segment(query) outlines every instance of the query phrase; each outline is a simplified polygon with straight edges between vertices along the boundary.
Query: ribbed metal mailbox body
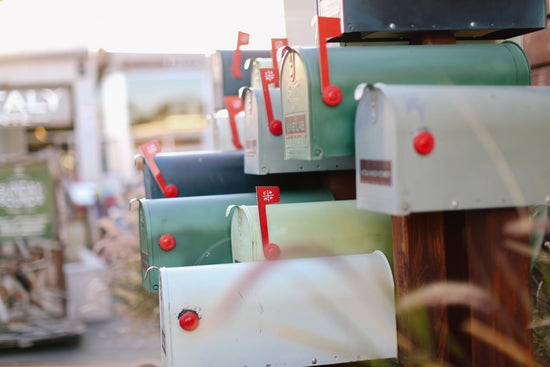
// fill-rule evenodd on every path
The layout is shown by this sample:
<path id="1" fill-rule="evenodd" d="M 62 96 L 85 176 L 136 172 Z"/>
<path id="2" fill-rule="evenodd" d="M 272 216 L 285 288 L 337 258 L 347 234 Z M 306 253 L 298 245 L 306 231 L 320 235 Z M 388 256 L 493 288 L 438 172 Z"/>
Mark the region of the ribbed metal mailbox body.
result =
<path id="1" fill-rule="evenodd" d="M 275 135 L 270 132 L 266 109 L 266 105 L 263 90 L 256 88 L 245 88 L 243 94 L 245 118 L 245 132 L 246 138 L 244 164 L 245 173 L 260 175 L 275 173 L 319 171 L 355 169 L 355 162 L 353 157 L 339 158 L 327 158 L 315 161 L 307 160 L 284 160 L 284 152 L 283 135 Z M 270 88 L 269 92 L 273 111 L 273 119 L 282 120 L 281 97 L 279 88 Z"/>
<path id="2" fill-rule="evenodd" d="M 321 97 L 318 57 L 318 48 L 301 48 L 287 52 L 282 62 L 281 81 L 285 159 L 299 159 L 316 160 L 324 157 L 351 156 L 355 153 L 353 132 L 357 102 L 353 99 L 353 92 L 359 81 L 371 83 L 380 82 L 395 84 L 453 84 L 476 85 L 530 85 L 530 66 L 524 52 L 517 44 L 510 42 L 498 44 L 422 45 L 414 46 L 376 46 L 327 48 L 330 70 L 330 84 L 338 86 L 342 90 L 343 100 L 338 106 L 332 107 L 325 105 Z"/>
<path id="3" fill-rule="evenodd" d="M 391 270 L 387 260 L 381 252 L 370 254 L 352 255 L 333 257 L 283 260 L 270 262 L 225 264 L 182 268 L 161 268 L 160 273 L 160 318 L 163 367 L 190 366 L 220 366 L 231 367 L 254 366 L 304 366 L 334 364 L 365 360 L 395 358 L 397 353 L 394 288 Z M 197 313 L 199 320 L 196 330 L 186 331 L 180 327 L 179 316 L 184 311 Z"/>
<path id="4" fill-rule="evenodd" d="M 162 153 L 157 154 L 154 159 L 167 184 L 177 186 L 180 197 L 229 194 L 234 193 L 253 192 L 256 186 L 278 186 L 283 190 L 316 188 L 321 187 L 321 175 L 316 173 L 310 173 L 298 176 L 294 174 L 280 174 L 265 176 L 248 175 L 244 173 L 244 151 L 216 152 L 196 152 Z M 166 198 L 153 176 L 145 161 L 142 169 L 144 178 L 145 198 L 150 199 Z"/>
<path id="5" fill-rule="evenodd" d="M 292 258 L 369 253 L 379 249 L 392 261 L 393 250 L 391 216 L 358 209 L 355 199 L 335 201 L 280 204 L 266 205 L 266 212 L 270 243 L 275 243 L 281 248 L 281 258 Z M 265 260 L 263 251 L 258 210 L 257 205 L 240 205 L 234 209 L 231 222 L 231 238 L 234 261 L 244 262 Z"/>
<path id="6" fill-rule="evenodd" d="M 416 37 L 422 32 L 445 31 L 451 32 L 459 39 L 506 39 L 546 27 L 546 5 L 545 0 L 526 0 L 522 1 L 508 0 L 421 0 L 412 2 L 407 0 L 395 0 L 390 2 L 383 0 L 368 1 L 360 0 L 317 0 L 318 10 L 318 15 L 328 17 L 339 17 L 341 21 L 341 29 L 344 33 L 343 39 L 349 40 L 396 39 L 410 39 Z"/>
<path id="7" fill-rule="evenodd" d="M 251 76 L 251 70 L 244 67 L 246 60 L 256 58 L 268 58 L 271 54 L 271 50 L 241 50 L 241 61 L 240 66 L 241 78 L 236 78 L 231 71 L 231 67 L 233 63 L 234 50 L 217 50 L 212 56 L 211 65 L 212 63 L 212 73 L 214 85 L 215 109 L 217 110 L 225 108 L 224 96 L 237 96 L 240 88 L 244 86 L 250 86 Z"/>
<path id="8" fill-rule="evenodd" d="M 187 266 L 226 263 L 233 262 L 230 238 L 230 220 L 226 216 L 226 209 L 229 205 L 256 204 L 256 193 L 242 193 L 237 194 L 199 196 L 158 200 L 152 200 L 144 199 L 140 201 L 139 218 L 140 245 L 142 265 L 142 285 L 151 292 L 158 292 L 158 271 L 153 269 L 146 273 L 150 267 L 162 267 Z M 327 188 L 318 190 L 287 192 L 281 193 L 281 202 L 292 202 L 326 200 L 332 200 L 333 196 Z M 170 235 L 174 240 L 174 245 L 172 249 L 164 251 L 159 244 L 159 240 L 165 235 Z"/>
<path id="9" fill-rule="evenodd" d="M 547 161 L 550 154 L 548 139 L 550 135 L 550 87 L 440 86 L 405 86 L 376 84 L 365 89 L 357 109 L 356 126 L 357 201 L 360 208 L 396 215 L 417 212 L 526 206 L 550 202 L 550 166 Z M 424 136 L 435 143 L 426 145 L 415 143 L 416 136 Z"/>

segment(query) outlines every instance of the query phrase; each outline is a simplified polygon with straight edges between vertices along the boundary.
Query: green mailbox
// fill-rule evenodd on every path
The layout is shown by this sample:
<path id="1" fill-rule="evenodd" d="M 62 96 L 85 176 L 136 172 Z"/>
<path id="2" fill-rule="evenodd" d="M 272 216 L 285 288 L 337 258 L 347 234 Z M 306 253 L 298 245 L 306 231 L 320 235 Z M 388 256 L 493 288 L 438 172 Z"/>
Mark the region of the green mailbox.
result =
<path id="1" fill-rule="evenodd" d="M 215 195 L 173 198 L 161 200 L 149 199 L 143 199 L 139 201 L 139 224 L 140 246 L 142 265 L 142 285 L 151 292 L 158 292 L 158 272 L 153 267 L 170 267 L 228 263 L 233 262 L 230 235 L 230 218 L 226 218 L 226 208 L 231 205 L 252 205 L 256 203 L 257 197 L 255 193 L 241 193 L 239 194 Z M 281 193 L 281 202 L 325 201 L 334 199 L 332 193 L 327 188 L 309 191 L 291 191 Z"/>
<path id="2" fill-rule="evenodd" d="M 354 136 L 355 114 L 357 103 L 353 98 L 354 89 L 360 82 L 398 84 L 522 85 L 530 85 L 530 68 L 528 60 L 522 48 L 515 43 L 507 41 L 499 44 L 416 45 L 368 46 L 338 47 L 328 48 L 330 82 L 341 89 L 343 97 L 337 106 L 327 106 L 322 99 L 321 92 L 318 48 L 306 48 L 288 49 L 283 59 L 281 69 L 281 99 L 283 115 L 284 159 L 318 160 L 328 157 L 345 157 L 354 155 Z"/>

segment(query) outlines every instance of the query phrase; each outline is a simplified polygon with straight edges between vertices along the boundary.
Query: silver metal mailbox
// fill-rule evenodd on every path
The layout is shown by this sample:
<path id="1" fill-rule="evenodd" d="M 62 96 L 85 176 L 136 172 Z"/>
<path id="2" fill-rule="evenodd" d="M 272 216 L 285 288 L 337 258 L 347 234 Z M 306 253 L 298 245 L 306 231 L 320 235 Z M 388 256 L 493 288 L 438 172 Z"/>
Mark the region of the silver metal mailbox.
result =
<path id="1" fill-rule="evenodd" d="M 270 132 L 265 100 L 262 88 L 243 88 L 245 123 L 245 146 L 244 171 L 248 174 L 264 175 L 265 174 L 295 172 L 341 170 L 355 169 L 355 161 L 353 157 L 332 157 L 314 161 L 308 160 L 284 160 L 284 150 L 283 135 L 275 135 Z M 281 97 L 279 88 L 269 88 L 274 120 L 282 120 Z"/>
<path id="2" fill-rule="evenodd" d="M 550 145 L 547 140 L 550 135 L 550 87 L 478 86 L 413 86 L 376 84 L 358 87 L 357 95 L 360 99 L 356 116 L 356 169 L 357 199 L 359 208 L 396 215 L 405 215 L 412 212 L 438 211 L 460 209 L 511 207 L 550 203 Z"/>
<path id="3" fill-rule="evenodd" d="M 269 262 L 224 264 L 181 268 L 161 268 L 160 273 L 160 318 L 163 367 L 188 366 L 217 366 L 232 367 L 255 366 L 311 366 L 396 357 L 397 352 L 393 278 L 388 261 L 381 252 L 350 256 L 282 260 Z"/>

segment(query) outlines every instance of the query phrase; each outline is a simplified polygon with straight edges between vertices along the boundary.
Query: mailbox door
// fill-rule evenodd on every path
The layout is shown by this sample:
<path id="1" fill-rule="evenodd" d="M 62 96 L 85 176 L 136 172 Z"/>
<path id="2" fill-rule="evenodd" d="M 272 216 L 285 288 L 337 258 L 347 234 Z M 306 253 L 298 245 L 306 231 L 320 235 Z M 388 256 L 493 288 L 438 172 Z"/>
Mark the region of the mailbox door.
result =
<path id="1" fill-rule="evenodd" d="M 370 254 L 285 260 L 271 262 L 227 264 L 181 268 L 162 268 L 160 274 L 161 283 L 160 296 L 162 351 L 162 366 L 222 366 L 231 367 L 254 366 L 299 366 L 322 365 L 374 359 L 395 358 L 397 353 L 393 278 L 388 262 L 380 252 Z M 179 316 L 187 312 L 196 313 L 198 323 L 193 331 L 183 330 L 179 323 Z"/>
<path id="2" fill-rule="evenodd" d="M 283 111 L 286 159 L 319 159 L 324 157 L 345 156 L 354 156 L 354 131 L 355 112 L 357 104 L 352 95 L 359 81 L 371 83 L 380 82 L 395 84 L 450 84 L 473 85 L 530 85 L 530 66 L 524 52 L 517 44 L 510 42 L 498 44 L 421 45 L 413 46 L 392 46 L 336 47 L 328 49 L 331 83 L 342 89 L 343 99 L 339 106 L 331 107 L 325 105 L 321 98 L 317 48 L 303 48 L 287 52 L 283 60 L 281 74 L 282 106 Z"/>
<path id="3" fill-rule="evenodd" d="M 141 200 L 139 212 L 140 220 L 140 246 L 141 250 L 143 286 L 151 292 L 158 292 L 158 272 L 154 270 L 146 271 L 151 267 L 162 267 L 187 266 L 226 263 L 233 262 L 230 238 L 230 219 L 226 217 L 226 210 L 229 205 L 253 205 L 257 199 L 255 193 L 201 196 L 160 200 Z M 281 202 L 291 202 L 329 200 L 333 199 L 331 192 L 325 188 L 320 190 L 285 192 L 281 194 Z M 163 241 L 173 241 L 169 246 L 163 245 Z"/>

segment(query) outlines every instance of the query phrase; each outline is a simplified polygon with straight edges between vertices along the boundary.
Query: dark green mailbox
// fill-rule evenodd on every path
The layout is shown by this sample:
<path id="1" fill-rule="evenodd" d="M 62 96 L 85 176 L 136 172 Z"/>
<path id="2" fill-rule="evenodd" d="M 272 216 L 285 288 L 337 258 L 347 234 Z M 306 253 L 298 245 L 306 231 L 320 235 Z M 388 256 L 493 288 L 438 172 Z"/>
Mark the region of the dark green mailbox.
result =
<path id="1" fill-rule="evenodd" d="M 311 172 L 303 173 L 283 173 L 266 176 L 253 175 L 244 173 L 244 154 L 242 150 L 222 152 L 215 151 L 160 153 L 154 156 L 154 161 L 167 184 L 176 186 L 179 197 L 210 195 L 218 195 L 248 192 L 253 192 L 256 186 L 279 186 L 281 190 L 304 190 L 314 188 L 320 188 L 322 184 L 322 177 L 320 173 Z M 143 161 L 143 170 L 145 197 L 149 199 L 157 199 L 166 197 L 151 171 L 146 161 Z"/>
<path id="2" fill-rule="evenodd" d="M 328 106 L 323 102 L 321 94 L 318 48 L 308 48 L 288 49 L 282 62 L 281 73 L 281 98 L 283 114 L 284 154 L 285 159 L 319 160 L 325 157 L 342 157 L 354 155 L 354 131 L 356 103 L 353 97 L 355 87 L 362 82 L 372 83 L 381 82 L 392 84 L 526 85 L 530 85 L 530 65 L 521 47 L 511 41 L 498 44 L 417 45 L 332 47 L 328 49 L 330 82 L 341 89 L 343 97 L 338 106 Z"/>

